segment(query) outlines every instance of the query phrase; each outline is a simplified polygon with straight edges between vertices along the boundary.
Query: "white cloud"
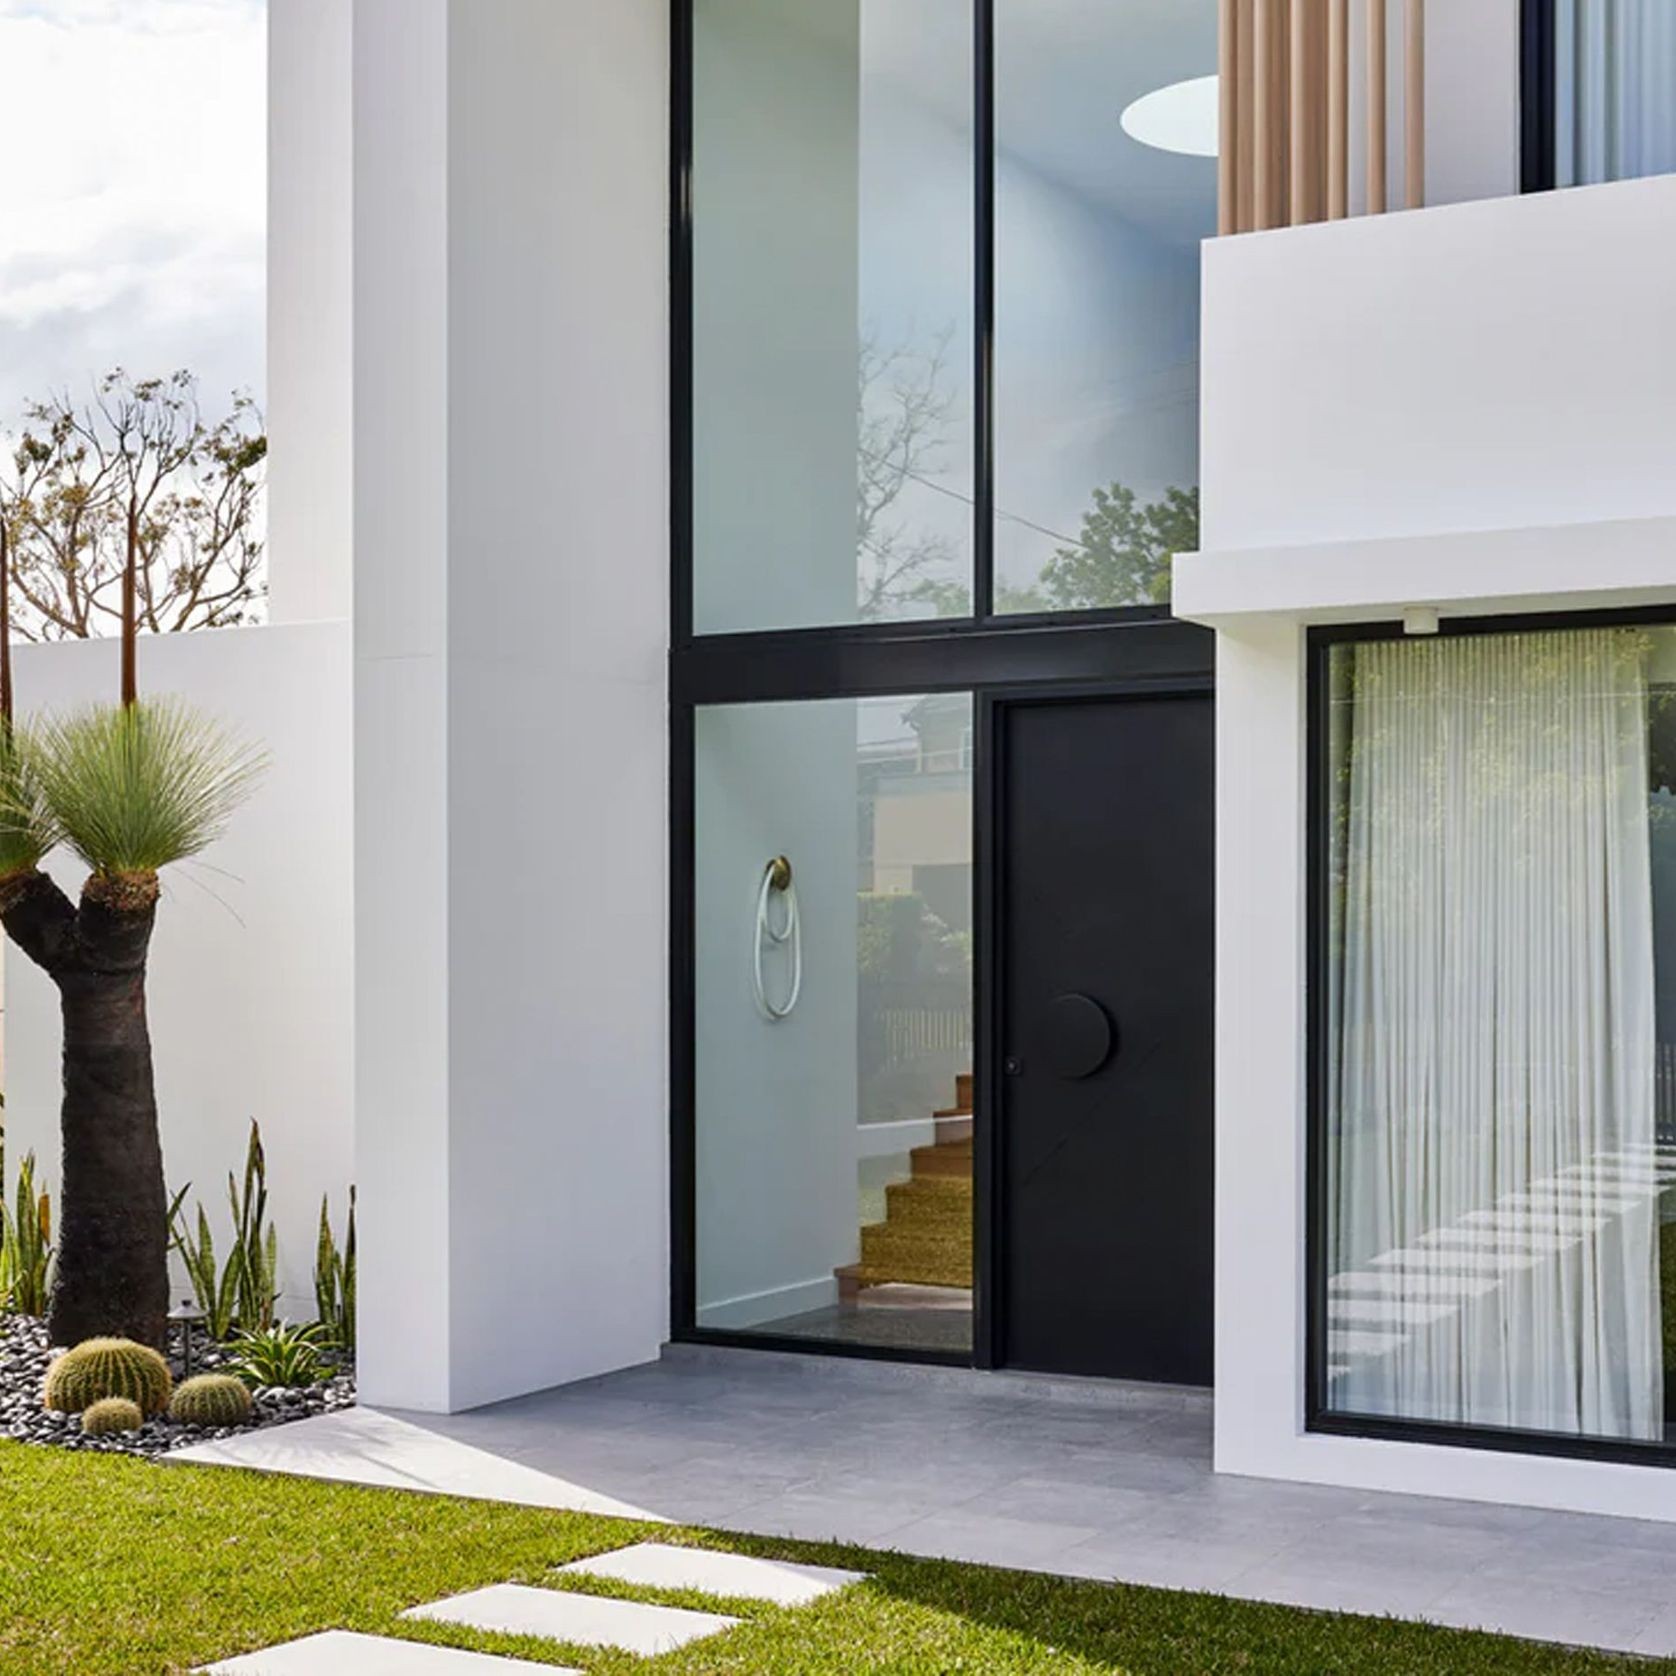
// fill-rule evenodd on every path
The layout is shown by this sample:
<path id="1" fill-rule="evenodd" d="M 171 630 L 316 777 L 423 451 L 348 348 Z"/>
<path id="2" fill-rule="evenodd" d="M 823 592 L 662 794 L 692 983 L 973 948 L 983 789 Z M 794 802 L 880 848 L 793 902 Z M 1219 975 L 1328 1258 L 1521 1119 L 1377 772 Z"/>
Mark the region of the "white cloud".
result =
<path id="1" fill-rule="evenodd" d="M 117 361 L 139 374 L 190 366 L 202 375 L 211 406 L 236 386 L 260 392 L 263 368 L 266 130 L 264 0 L 0 0 L 0 211 L 0 419 L 13 416 L 22 400 L 54 388 L 82 388 Z"/>

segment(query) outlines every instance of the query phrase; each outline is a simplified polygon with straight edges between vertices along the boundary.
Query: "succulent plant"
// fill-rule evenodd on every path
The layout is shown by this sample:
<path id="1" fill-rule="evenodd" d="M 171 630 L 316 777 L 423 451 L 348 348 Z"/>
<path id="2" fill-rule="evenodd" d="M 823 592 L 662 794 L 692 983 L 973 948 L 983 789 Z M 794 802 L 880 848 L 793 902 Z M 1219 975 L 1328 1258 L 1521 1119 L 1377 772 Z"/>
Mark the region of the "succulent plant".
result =
<path id="1" fill-rule="evenodd" d="M 117 1338 L 88 1339 L 55 1359 L 46 1375 L 44 1398 L 46 1408 L 67 1413 L 83 1412 L 103 1399 L 117 1397 L 129 1399 L 145 1418 L 162 1412 L 168 1403 L 173 1384 L 167 1363 L 157 1351 L 135 1342 Z"/>
<path id="2" fill-rule="evenodd" d="M 124 1397 L 107 1397 L 94 1402 L 81 1413 L 81 1430 L 90 1436 L 104 1436 L 135 1431 L 143 1426 L 145 1418 L 139 1406 L 133 1401 Z"/>
<path id="3" fill-rule="evenodd" d="M 252 1407 L 252 1398 L 244 1383 L 236 1377 L 224 1374 L 203 1374 L 185 1380 L 175 1391 L 168 1408 L 169 1417 L 180 1423 L 203 1427 L 226 1427 L 240 1424 L 248 1418 Z"/>

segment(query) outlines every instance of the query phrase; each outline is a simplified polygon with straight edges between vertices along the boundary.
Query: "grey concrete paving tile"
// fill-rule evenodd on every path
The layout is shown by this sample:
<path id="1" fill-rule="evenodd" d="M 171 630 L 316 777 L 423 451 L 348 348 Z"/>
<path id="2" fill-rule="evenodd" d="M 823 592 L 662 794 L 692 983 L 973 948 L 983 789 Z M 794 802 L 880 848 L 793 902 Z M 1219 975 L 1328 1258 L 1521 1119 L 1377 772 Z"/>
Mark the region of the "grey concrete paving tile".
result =
<path id="1" fill-rule="evenodd" d="M 1441 1582 L 1435 1578 L 1364 1575 L 1309 1575 L 1280 1564 L 1265 1563 L 1232 1577 L 1218 1590 L 1234 1598 L 1373 1617 L 1400 1617 L 1432 1622 L 1433 1607 L 1443 1591 Z"/>
<path id="2" fill-rule="evenodd" d="M 880 1489 L 869 1495 L 854 1493 L 847 1495 L 794 1491 L 744 1507 L 731 1516 L 732 1527 L 756 1534 L 787 1537 L 807 1541 L 825 1541 L 889 1547 L 894 1533 L 923 1516 L 923 1510 Z"/>
<path id="3" fill-rule="evenodd" d="M 1427 1614 L 1440 1623 L 1574 1645 L 1592 1646 L 1615 1651 L 1635 1651 L 1637 1641 L 1650 1629 L 1663 1604 L 1662 1598 L 1635 1600 L 1619 1594 L 1604 1594 L 1577 1588 L 1564 1589 L 1477 1577 L 1463 1580 L 1430 1603 Z"/>
<path id="4" fill-rule="evenodd" d="M 911 1554 L 968 1561 L 1000 1567 L 1042 1568 L 1058 1555 L 1099 1534 L 1093 1525 L 1007 1518 L 958 1508 L 916 1520 L 892 1533 L 890 1547 Z"/>
<path id="5" fill-rule="evenodd" d="M 1102 1532 L 1056 1557 L 1055 1565 L 1074 1575 L 1149 1586 L 1215 1592 L 1271 1557 L 1278 1543 L 1257 1530 L 1238 1537 L 1196 1538 L 1134 1530 L 1126 1532 Z"/>
<path id="6" fill-rule="evenodd" d="M 496 1633 L 533 1636 L 567 1644 L 616 1647 L 641 1656 L 656 1656 L 733 1627 L 739 1620 L 730 1617 L 557 1590 L 507 1584 L 481 1589 L 411 1609 L 401 1615 L 409 1620 L 453 1624 Z"/>
<path id="7" fill-rule="evenodd" d="M 1646 1657 L 1659 1658 L 1676 1658 L 1676 1605 L 1660 1607 L 1648 1624 L 1635 1636 L 1629 1650 Z"/>
<path id="8" fill-rule="evenodd" d="M 342 1632 L 328 1632 L 205 1667 L 201 1676 L 522 1676 L 528 1672 L 544 1676 L 581 1676 L 574 1670 L 414 1642 Z"/>
<path id="9" fill-rule="evenodd" d="M 648 1588 L 695 1591 L 720 1598 L 751 1599 L 781 1606 L 800 1606 L 864 1580 L 864 1573 L 669 1544 L 645 1543 L 569 1563 L 556 1569 L 556 1576 L 579 1575 L 606 1578 Z"/>

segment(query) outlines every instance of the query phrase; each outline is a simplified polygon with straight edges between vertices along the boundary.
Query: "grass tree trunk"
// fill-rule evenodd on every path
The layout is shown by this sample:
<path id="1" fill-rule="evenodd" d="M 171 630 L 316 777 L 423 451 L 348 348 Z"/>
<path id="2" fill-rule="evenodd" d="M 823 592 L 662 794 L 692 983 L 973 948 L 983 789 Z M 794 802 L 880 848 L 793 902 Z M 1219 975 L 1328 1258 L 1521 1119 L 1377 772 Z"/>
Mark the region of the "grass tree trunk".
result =
<path id="1" fill-rule="evenodd" d="M 0 920 L 15 943 L 52 978 L 60 994 L 63 1025 L 62 1193 L 59 1256 L 47 1321 L 52 1342 L 69 1346 L 93 1335 L 114 1334 L 163 1348 L 168 1304 L 166 1198 L 145 998 L 146 967 L 158 893 L 155 874 L 90 877 L 76 906 L 45 873 L 34 871 L 9 880 L 0 891 Z"/>

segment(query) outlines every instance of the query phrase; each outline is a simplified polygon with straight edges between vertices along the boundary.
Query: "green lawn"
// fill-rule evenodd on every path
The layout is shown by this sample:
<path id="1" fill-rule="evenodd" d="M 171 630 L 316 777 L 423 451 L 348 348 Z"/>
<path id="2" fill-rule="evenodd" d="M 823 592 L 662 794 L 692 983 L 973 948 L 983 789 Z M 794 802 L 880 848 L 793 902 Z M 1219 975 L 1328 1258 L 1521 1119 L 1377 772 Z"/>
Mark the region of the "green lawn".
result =
<path id="1" fill-rule="evenodd" d="M 0 1671 L 7 1676 L 154 1676 L 330 1627 L 405 1634 L 548 1662 L 566 1662 L 551 1645 L 399 1624 L 401 1607 L 497 1581 L 545 1582 L 553 1564 L 632 1541 L 650 1527 L 598 1518 L 242 1474 L 0 1444 Z M 654 1661 L 571 1648 L 568 1662 L 608 1676 L 655 1666 L 659 1672 L 910 1673 L 1128 1672 L 1135 1676 L 1282 1676 L 1345 1672 L 1360 1676 L 1464 1676 L 1492 1672 L 1563 1676 L 1676 1668 L 1553 1650 L 1492 1638 L 1136 1588 L 1120 1588 L 803 1544 L 767 1542 L 691 1531 L 672 1539 L 869 1570 L 876 1580 L 797 1611 L 734 1603 L 746 1626 Z M 598 1585 L 601 1591 L 696 1605 L 707 1602 Z"/>

